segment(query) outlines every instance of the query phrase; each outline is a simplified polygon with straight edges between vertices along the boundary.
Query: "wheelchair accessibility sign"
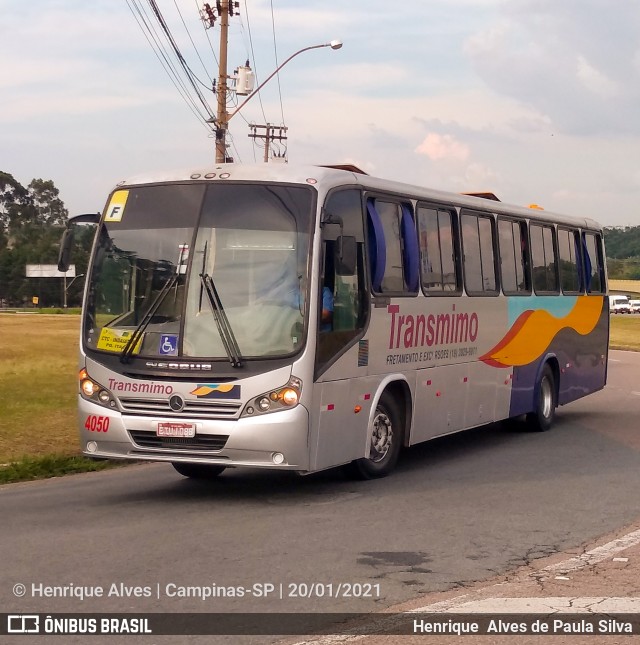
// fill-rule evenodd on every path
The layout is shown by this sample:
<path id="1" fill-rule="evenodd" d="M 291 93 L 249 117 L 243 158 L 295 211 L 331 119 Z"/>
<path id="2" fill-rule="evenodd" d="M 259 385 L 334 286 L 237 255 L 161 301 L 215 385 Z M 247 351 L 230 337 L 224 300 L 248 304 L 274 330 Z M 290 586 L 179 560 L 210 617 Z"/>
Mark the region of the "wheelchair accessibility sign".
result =
<path id="1" fill-rule="evenodd" d="M 159 354 L 167 356 L 176 356 L 178 352 L 178 335 L 170 334 L 162 334 L 160 340 Z"/>

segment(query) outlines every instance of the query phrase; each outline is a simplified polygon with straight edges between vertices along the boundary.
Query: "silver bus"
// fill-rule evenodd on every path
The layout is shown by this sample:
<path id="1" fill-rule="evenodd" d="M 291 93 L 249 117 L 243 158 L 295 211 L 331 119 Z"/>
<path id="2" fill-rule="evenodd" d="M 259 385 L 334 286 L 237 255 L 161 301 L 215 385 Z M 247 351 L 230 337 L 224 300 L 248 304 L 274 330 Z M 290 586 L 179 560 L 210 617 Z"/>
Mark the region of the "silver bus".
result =
<path id="1" fill-rule="evenodd" d="M 523 416 L 533 430 L 547 430 L 558 407 L 602 388 L 606 383 L 609 318 L 602 230 L 595 221 L 503 204 L 491 195 L 460 195 L 374 178 L 351 166 L 221 165 L 210 169 L 136 178 L 119 184 L 109 197 L 98 222 L 85 288 L 81 327 L 79 387 L 79 430 L 83 453 L 92 457 L 170 462 L 181 475 L 197 478 L 215 477 L 228 468 L 252 467 L 308 473 L 343 465 L 361 479 L 388 475 L 403 447 L 498 420 Z M 72 226 L 61 247 L 61 271 L 69 258 Z"/>

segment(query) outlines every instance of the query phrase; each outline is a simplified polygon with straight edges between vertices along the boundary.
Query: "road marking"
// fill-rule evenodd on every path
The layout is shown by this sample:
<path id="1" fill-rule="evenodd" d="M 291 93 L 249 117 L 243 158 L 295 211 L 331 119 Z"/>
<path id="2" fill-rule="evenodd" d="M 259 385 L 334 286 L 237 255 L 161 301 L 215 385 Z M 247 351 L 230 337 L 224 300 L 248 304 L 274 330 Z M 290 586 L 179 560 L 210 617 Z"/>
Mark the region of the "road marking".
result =
<path id="1" fill-rule="evenodd" d="M 535 574 L 539 580 L 542 573 L 545 578 L 555 574 L 566 574 L 603 561 L 617 553 L 640 543 L 640 529 L 639 529 L 577 556 L 543 568 Z M 479 598 L 480 595 L 485 595 L 488 589 L 505 588 L 505 583 L 498 583 L 490 587 L 484 588 L 470 594 L 466 594 L 449 600 L 425 606 L 413 611 L 417 612 L 428 611 L 448 611 L 452 608 L 465 604 Z M 507 583 L 512 586 L 518 583 Z"/>
<path id="2" fill-rule="evenodd" d="M 561 612 L 569 610 L 573 613 L 640 613 L 640 597 L 525 597 L 521 598 L 503 597 L 491 597 L 481 600 L 474 600 L 451 607 L 441 613 L 462 613 L 466 614 L 483 613 L 498 613 L 502 614 L 517 613 L 538 613 Z"/>
<path id="3" fill-rule="evenodd" d="M 559 572 L 565 573 L 598 563 L 608 558 L 614 554 L 636 545 L 640 543 L 640 529 L 634 531 L 601 546 L 593 549 L 578 556 L 556 564 L 544 568 L 540 571 L 552 573 Z"/>
<path id="4" fill-rule="evenodd" d="M 404 612 L 406 614 L 434 612 L 492 613 L 547 613 L 551 607 L 555 610 L 571 608 L 575 612 L 588 613 L 594 610 L 598 612 L 629 613 L 640 613 L 640 598 L 569 597 L 535 598 L 487 597 L 488 593 L 507 590 L 521 585 L 521 582 L 497 583 L 460 596 Z M 534 573 L 536 579 L 543 577 L 575 571 L 603 561 L 617 553 L 640 543 L 640 528 L 580 555 L 546 567 Z M 371 614 L 371 621 L 365 628 L 367 633 L 349 634 L 332 635 L 310 640 L 298 641 L 293 645 L 334 645 L 338 643 L 355 642 L 377 633 L 397 620 L 383 613 Z"/>

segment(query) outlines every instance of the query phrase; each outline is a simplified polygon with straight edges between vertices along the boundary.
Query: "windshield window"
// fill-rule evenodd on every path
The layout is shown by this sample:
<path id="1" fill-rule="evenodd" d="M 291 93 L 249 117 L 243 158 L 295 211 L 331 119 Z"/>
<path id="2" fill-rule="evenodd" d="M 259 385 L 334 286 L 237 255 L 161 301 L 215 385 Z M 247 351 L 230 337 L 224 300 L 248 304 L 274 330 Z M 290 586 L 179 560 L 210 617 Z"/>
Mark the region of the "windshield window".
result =
<path id="1" fill-rule="evenodd" d="M 115 192 L 110 200 L 98 238 L 84 323 L 84 338 L 88 348 L 126 355 L 150 358 L 183 357 L 231 360 L 229 344 L 236 348 L 243 359 L 287 355 L 300 348 L 303 336 L 312 192 L 300 186 L 173 184 L 132 188 Z M 212 302 L 210 284 L 217 295 L 217 304 Z"/>

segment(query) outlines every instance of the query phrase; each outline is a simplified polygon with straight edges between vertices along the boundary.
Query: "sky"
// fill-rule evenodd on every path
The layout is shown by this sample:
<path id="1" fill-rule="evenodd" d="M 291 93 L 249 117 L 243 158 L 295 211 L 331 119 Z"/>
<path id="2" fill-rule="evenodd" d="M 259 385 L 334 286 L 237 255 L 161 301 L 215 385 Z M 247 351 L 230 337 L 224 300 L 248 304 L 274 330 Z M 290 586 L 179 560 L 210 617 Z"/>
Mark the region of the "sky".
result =
<path id="1" fill-rule="evenodd" d="M 606 226 L 640 226 L 640 3 L 627 0 L 403 0 L 353 0 L 332 4 L 322 0 L 239 0 L 239 14 L 231 18 L 228 49 L 229 73 L 248 59 L 260 83 L 290 55 L 306 47 L 341 39 L 342 49 L 319 48 L 296 55 L 230 122 L 231 154 L 240 163 L 261 163 L 263 152 L 249 136 L 249 123 L 286 125 L 288 163 L 353 163 L 373 175 L 453 192 L 492 191 L 504 202 L 522 205 L 538 204 L 547 210 L 594 218 Z M 216 165 L 212 131 L 179 94 L 133 16 L 136 4 L 150 14 L 148 0 L 35 0 L 31 2 L 0 0 L 0 167 L 26 186 L 33 178 L 52 179 L 71 215 L 101 210 L 115 183 L 137 174 L 178 168 L 203 169 Z M 210 80 L 218 75 L 219 23 L 206 31 L 199 15 L 200 0 L 156 0 L 160 10 L 214 114 L 216 108 Z"/>

